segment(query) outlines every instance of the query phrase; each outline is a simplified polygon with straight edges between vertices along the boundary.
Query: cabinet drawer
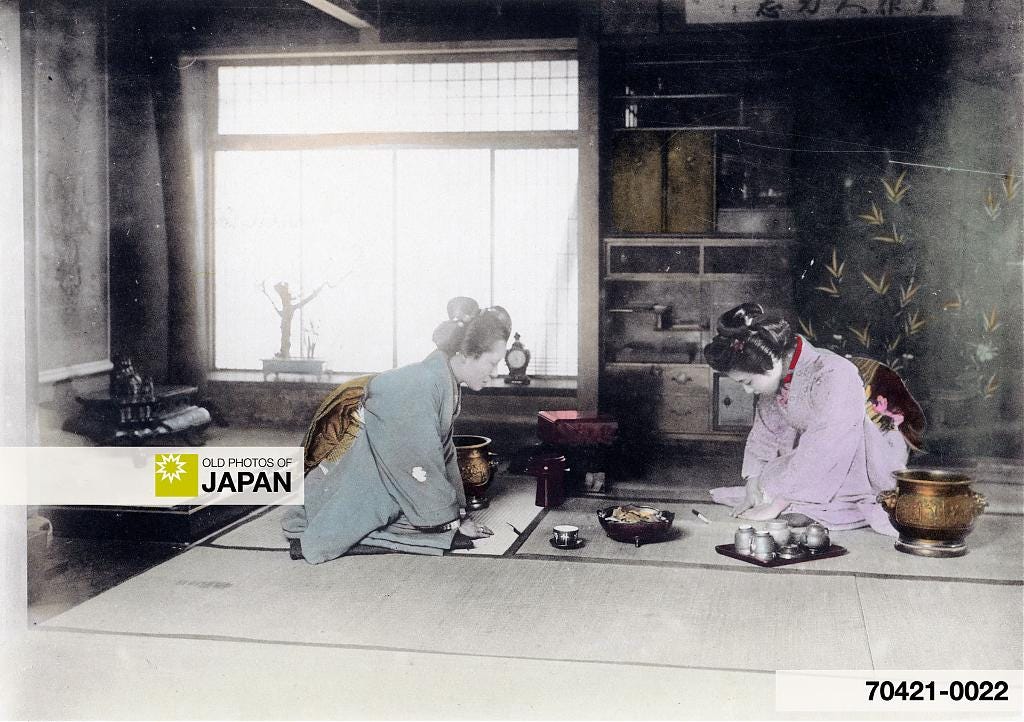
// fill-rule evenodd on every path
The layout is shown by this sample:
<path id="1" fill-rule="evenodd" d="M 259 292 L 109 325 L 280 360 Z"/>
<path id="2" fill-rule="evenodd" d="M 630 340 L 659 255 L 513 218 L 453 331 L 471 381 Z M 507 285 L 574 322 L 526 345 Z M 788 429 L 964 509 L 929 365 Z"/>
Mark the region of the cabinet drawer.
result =
<path id="1" fill-rule="evenodd" d="M 715 374 L 714 383 L 714 408 L 713 429 L 722 431 L 749 429 L 753 422 L 755 396 L 744 391 L 742 385 L 726 376 Z"/>
<path id="2" fill-rule="evenodd" d="M 710 396 L 705 393 L 687 394 L 665 394 L 660 397 L 656 409 L 656 425 L 658 430 L 665 433 L 704 433 L 708 431 Z"/>
<path id="3" fill-rule="evenodd" d="M 607 254 L 607 271 L 609 275 L 636 274 L 698 274 L 700 266 L 700 247 L 692 244 L 679 244 L 675 245 L 657 244 L 638 245 L 634 244 L 609 244 Z"/>
<path id="4" fill-rule="evenodd" d="M 700 395 L 706 399 L 710 399 L 710 381 L 707 367 L 702 366 L 675 364 L 667 364 L 658 367 L 659 372 L 656 376 L 658 380 L 658 393 L 665 395 L 677 394 L 690 395 Z"/>
<path id="5" fill-rule="evenodd" d="M 659 367 L 659 384 L 655 410 L 655 423 L 658 430 L 665 433 L 705 433 L 709 431 L 711 393 L 709 371 L 705 366 L 683 365 L 667 365 Z"/>

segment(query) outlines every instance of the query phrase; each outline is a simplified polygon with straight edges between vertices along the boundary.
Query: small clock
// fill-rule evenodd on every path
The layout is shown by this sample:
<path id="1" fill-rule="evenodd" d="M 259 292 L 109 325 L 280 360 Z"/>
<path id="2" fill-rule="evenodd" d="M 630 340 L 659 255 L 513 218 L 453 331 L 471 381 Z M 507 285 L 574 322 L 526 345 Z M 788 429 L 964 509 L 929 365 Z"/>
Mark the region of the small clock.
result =
<path id="1" fill-rule="evenodd" d="M 525 348 L 520 339 L 520 334 L 515 332 L 513 345 L 507 350 L 505 357 L 505 362 L 509 372 L 505 379 L 505 384 L 526 385 L 530 384 L 530 379 L 526 374 L 526 369 L 529 363 L 531 354 L 529 350 Z"/>

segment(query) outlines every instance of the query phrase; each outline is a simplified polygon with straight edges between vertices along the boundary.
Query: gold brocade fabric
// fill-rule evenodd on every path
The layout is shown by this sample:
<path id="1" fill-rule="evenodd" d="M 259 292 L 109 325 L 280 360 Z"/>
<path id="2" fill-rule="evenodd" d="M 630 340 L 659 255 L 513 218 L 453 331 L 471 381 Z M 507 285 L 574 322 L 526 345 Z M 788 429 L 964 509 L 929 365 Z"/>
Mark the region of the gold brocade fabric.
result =
<path id="1" fill-rule="evenodd" d="M 303 441 L 304 453 L 304 473 L 307 473 L 323 461 L 336 461 L 350 448 L 355 439 L 362 424 L 358 411 L 364 399 L 366 388 L 376 374 L 369 374 L 351 380 L 338 386 L 327 395 L 318 408 Z"/>

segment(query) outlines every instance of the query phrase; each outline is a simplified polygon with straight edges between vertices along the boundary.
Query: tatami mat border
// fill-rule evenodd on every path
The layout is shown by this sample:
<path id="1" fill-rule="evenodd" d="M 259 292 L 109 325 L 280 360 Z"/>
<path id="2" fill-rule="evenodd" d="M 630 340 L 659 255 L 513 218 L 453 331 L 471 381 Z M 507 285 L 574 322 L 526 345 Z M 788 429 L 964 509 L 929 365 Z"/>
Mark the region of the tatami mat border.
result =
<path id="1" fill-rule="evenodd" d="M 255 511 L 237 520 L 220 530 L 194 543 L 192 546 L 202 546 L 220 548 L 234 548 L 236 547 L 222 546 L 214 544 L 216 540 L 242 526 L 258 519 L 278 508 L 279 507 L 271 505 Z"/>
<path id="2" fill-rule="evenodd" d="M 869 628 L 864 607 L 864 596 L 860 587 L 859 580 L 856 576 L 853 581 L 856 592 L 858 607 L 861 619 L 862 626 L 868 636 L 867 652 L 871 665 L 871 669 L 875 669 L 875 664 L 874 655 L 871 646 L 870 639 Z"/>
<path id="3" fill-rule="evenodd" d="M 641 566 L 677 568 L 690 568 L 743 573 L 765 573 L 762 568 L 754 565 L 739 566 L 729 565 L 717 565 L 704 562 L 684 562 L 661 560 L 640 560 L 608 559 L 575 555 L 563 555 L 523 553 L 514 555 L 516 559 L 537 561 L 585 563 L 600 565 Z M 998 580 L 982 578 L 944 577 L 902 574 L 888 574 L 873 572 L 862 572 L 800 568 L 793 566 L 773 569 L 770 573 L 776 574 L 888 579 L 912 581 L 954 583 L 1024 587 L 1024 580 Z"/>
<path id="4" fill-rule="evenodd" d="M 88 629 L 76 627 L 49 625 L 43 627 L 35 627 L 32 631 L 75 633 L 92 635 L 222 642 L 272 645 L 298 647 L 354 650 L 449 656 L 581 664 L 699 670 L 703 671 L 766 674 L 776 674 L 776 669 L 740 668 L 645 662 L 592 659 L 470 653 L 439 649 L 438 650 L 375 645 L 279 640 L 228 635 L 173 634 Z"/>
<path id="5" fill-rule="evenodd" d="M 198 545 L 206 548 L 231 550 L 283 553 L 286 553 L 290 550 L 286 548 L 268 547 L 262 547 L 238 545 L 223 545 L 211 543 L 207 544 Z"/>
<path id="6" fill-rule="evenodd" d="M 521 532 L 516 540 L 501 556 L 505 558 L 513 557 L 532 535 L 543 520 L 547 515 L 549 510 L 546 506 L 538 513 L 530 524 L 524 529 Z"/>
<path id="7" fill-rule="evenodd" d="M 701 562 L 682 562 L 662 560 L 636 560 L 608 559 L 575 555 L 558 555 L 523 553 L 516 552 L 528 539 L 546 515 L 546 509 L 535 520 L 512 546 L 500 557 L 488 555 L 465 555 L 459 557 L 466 559 L 485 559 L 506 558 L 535 561 L 586 563 L 598 565 L 642 566 L 676 568 L 692 568 L 744 573 L 761 573 L 761 568 L 756 566 L 742 567 L 724 564 L 718 565 Z M 800 568 L 794 567 L 774 570 L 770 573 L 818 576 L 829 576 L 951 583 L 979 584 L 983 585 L 1024 587 L 1024 580 L 996 580 L 983 578 L 947 577 L 900 574 L 891 574 Z M 283 553 L 289 550 L 279 548 L 202 544 L 207 548 L 228 550 Z"/>

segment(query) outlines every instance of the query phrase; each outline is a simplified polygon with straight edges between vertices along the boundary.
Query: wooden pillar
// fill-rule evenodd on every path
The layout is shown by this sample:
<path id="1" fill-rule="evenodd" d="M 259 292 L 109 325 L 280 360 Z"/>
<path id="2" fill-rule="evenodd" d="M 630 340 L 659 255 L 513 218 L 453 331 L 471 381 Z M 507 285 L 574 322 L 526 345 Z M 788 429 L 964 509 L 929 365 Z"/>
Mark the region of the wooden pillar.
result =
<path id="1" fill-rule="evenodd" d="M 581 3 L 578 45 L 579 93 L 579 218 L 578 229 L 579 303 L 578 380 L 577 407 L 581 414 L 591 415 L 597 413 L 600 352 L 599 346 L 600 266 L 599 201 L 599 3 Z"/>
<path id="2" fill-rule="evenodd" d="M 0 326 L 4 347 L 0 357 L 0 405 L 4 409 L 0 437 L 3 446 L 27 446 L 33 439 L 29 424 L 33 419 L 36 366 L 34 356 L 35 344 L 29 342 L 29 332 L 35 335 L 35 327 L 27 321 L 26 306 L 29 293 L 35 291 L 26 261 L 35 248 L 34 242 L 26 242 L 23 165 L 21 27 L 20 2 L 15 1 L 0 3 L 0 111 L 0 186 L 6 190 L 0 196 L 0 219 L 3 229 L 0 239 L 0 308 Z M 26 530 L 26 511 L 24 507 L 0 504 L 0 640 L 12 640 L 26 630 L 27 619 Z"/>

